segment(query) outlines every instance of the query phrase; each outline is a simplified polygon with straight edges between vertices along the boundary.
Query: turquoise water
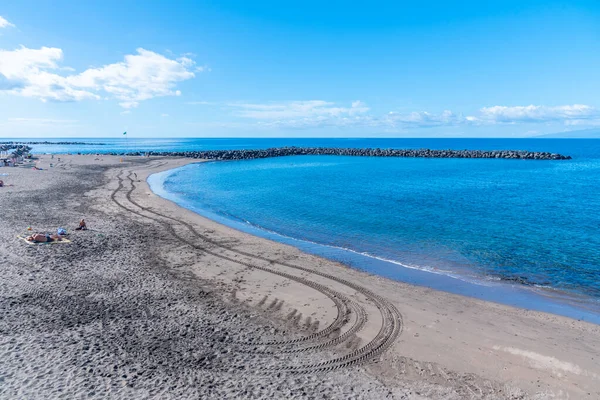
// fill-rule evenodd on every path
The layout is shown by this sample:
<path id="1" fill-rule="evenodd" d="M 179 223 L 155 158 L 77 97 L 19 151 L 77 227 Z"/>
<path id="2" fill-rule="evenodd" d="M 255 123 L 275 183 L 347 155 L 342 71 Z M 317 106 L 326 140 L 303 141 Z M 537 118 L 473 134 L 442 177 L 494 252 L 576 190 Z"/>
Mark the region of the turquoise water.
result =
<path id="1" fill-rule="evenodd" d="M 539 293 L 596 312 L 600 311 L 600 200 L 600 141 L 589 140 L 504 140 L 501 147 L 545 151 L 558 151 L 575 157 L 570 161 L 367 158 L 330 156 L 304 156 L 242 161 L 193 164 L 165 174 L 162 178 L 163 189 L 175 200 L 190 208 L 271 233 L 272 238 L 293 238 L 341 250 L 328 255 L 361 268 L 360 260 L 348 255 L 352 252 L 387 261 L 376 266 L 371 263 L 366 270 L 388 276 L 402 266 L 452 277 L 484 287 L 497 287 L 503 284 L 530 288 Z M 483 148 L 481 141 L 458 140 L 452 148 Z M 455 279 L 445 285 L 457 285 Z"/>
<path id="2" fill-rule="evenodd" d="M 284 146 L 304 146 L 463 149 L 516 149 L 557 152 L 573 156 L 573 161 L 553 161 L 372 158 L 326 156 L 304 156 L 257 160 L 195 164 L 154 176 L 149 180 L 154 190 L 186 207 L 242 230 L 284 242 L 383 276 L 486 299 L 600 322 L 600 144 L 600 140 L 530 139 L 127 139 L 89 139 L 90 142 L 105 142 L 106 146 L 33 146 L 36 152 L 87 152 L 261 148 Z"/>

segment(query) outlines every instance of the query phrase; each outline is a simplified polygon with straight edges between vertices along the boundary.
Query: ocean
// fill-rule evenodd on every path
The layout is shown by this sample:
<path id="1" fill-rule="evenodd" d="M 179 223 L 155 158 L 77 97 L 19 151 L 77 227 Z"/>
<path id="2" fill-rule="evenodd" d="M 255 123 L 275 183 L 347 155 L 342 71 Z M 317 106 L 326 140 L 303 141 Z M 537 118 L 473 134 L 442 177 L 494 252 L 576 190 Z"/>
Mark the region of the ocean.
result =
<path id="1" fill-rule="evenodd" d="M 73 146 L 47 145 L 33 146 L 36 152 L 86 152 L 263 148 L 295 145 L 300 146 L 459 149 L 515 149 L 556 152 L 574 157 L 566 161 L 500 160 L 492 159 L 428 159 L 319 156 L 301 156 L 239 161 L 194 164 L 153 176 L 150 180 L 153 190 L 183 206 L 239 229 L 294 245 L 307 251 L 334 259 L 378 275 L 489 300 L 581 318 L 599 323 L 600 310 L 600 140 L 572 139 L 136 139 L 95 139 L 88 141 L 108 143 L 104 146 Z"/>

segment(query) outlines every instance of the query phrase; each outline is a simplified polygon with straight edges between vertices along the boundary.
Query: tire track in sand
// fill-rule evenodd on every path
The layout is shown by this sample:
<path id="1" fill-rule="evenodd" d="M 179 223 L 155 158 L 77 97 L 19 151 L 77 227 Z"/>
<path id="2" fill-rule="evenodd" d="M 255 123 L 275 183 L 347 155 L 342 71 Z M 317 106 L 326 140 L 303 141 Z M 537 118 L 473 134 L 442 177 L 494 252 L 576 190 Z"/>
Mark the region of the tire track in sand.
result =
<path id="1" fill-rule="evenodd" d="M 381 315 L 381 326 L 376 336 L 363 346 L 345 355 L 321 362 L 287 367 L 273 367 L 264 369 L 268 371 L 285 371 L 301 373 L 333 370 L 363 364 L 374 360 L 383 354 L 393 343 L 402 330 L 402 317 L 396 307 L 374 293 L 352 282 L 315 270 L 257 255 L 222 244 L 198 232 L 191 224 L 158 212 L 142 206 L 132 199 L 132 194 L 136 187 L 130 171 L 127 176 L 131 186 L 125 194 L 128 203 L 143 212 L 127 207 L 116 199 L 116 195 L 124 189 L 124 181 L 120 171 L 117 176 L 118 186 L 111 194 L 111 200 L 122 209 L 159 223 L 166 227 L 174 236 L 184 243 L 207 254 L 232 262 L 290 279 L 319 291 L 332 300 L 338 309 L 338 314 L 333 323 L 322 331 L 300 338 L 287 341 L 280 341 L 263 343 L 257 342 L 247 343 L 257 345 L 283 345 L 296 344 L 328 335 L 345 323 L 348 312 L 348 306 L 351 302 L 348 298 L 326 286 L 300 277 L 232 258 L 214 251 L 190 241 L 178 234 L 173 226 L 162 219 L 168 219 L 186 228 L 197 238 L 208 244 L 239 255 L 322 277 L 347 287 L 363 295 L 377 307 Z M 355 311 L 356 315 L 354 324 L 347 332 L 328 342 L 291 351 L 296 352 L 312 350 L 320 350 L 343 342 L 363 327 L 366 322 L 366 312 Z M 141 212 L 152 214 L 156 217 L 146 215 Z"/>

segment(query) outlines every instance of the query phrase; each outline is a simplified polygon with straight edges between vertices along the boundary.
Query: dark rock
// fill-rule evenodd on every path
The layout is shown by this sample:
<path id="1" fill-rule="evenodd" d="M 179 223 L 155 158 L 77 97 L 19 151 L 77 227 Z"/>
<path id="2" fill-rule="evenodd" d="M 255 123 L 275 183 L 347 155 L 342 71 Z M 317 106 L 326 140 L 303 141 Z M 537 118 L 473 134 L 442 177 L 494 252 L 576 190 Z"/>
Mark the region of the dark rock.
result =
<path id="1" fill-rule="evenodd" d="M 554 153 L 542 152 L 535 152 L 519 150 L 456 150 L 406 149 L 355 148 L 321 148 L 283 147 L 281 148 L 234 150 L 177 151 L 169 152 L 160 152 L 154 151 L 146 152 L 108 153 L 114 155 L 127 155 L 140 156 L 146 154 L 152 156 L 169 156 L 219 160 L 241 160 L 301 155 L 325 155 L 348 156 L 381 157 L 441 158 L 493 158 L 539 160 L 568 160 L 572 157 Z"/>

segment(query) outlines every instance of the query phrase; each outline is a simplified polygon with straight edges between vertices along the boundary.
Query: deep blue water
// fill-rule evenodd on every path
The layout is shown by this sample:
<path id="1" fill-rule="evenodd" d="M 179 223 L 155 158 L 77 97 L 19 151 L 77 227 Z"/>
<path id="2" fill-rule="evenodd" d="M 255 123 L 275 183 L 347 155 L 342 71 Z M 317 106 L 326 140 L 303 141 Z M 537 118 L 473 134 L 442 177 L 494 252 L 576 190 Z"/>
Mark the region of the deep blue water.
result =
<path id="1" fill-rule="evenodd" d="M 286 146 L 314 146 L 461 149 L 515 149 L 558 152 L 574 157 L 568 161 L 371 158 L 329 156 L 302 156 L 243 161 L 194 164 L 161 174 L 151 180 L 153 189 L 187 207 L 231 225 L 303 248 L 310 242 L 315 252 L 385 276 L 483 298 L 593 320 L 600 310 L 600 140 L 534 139 L 178 139 L 174 140 L 130 139 L 126 147 L 123 139 L 114 140 L 96 139 L 110 144 L 101 148 L 36 146 L 33 150 L 43 152 L 89 151 L 226 149 Z"/>

